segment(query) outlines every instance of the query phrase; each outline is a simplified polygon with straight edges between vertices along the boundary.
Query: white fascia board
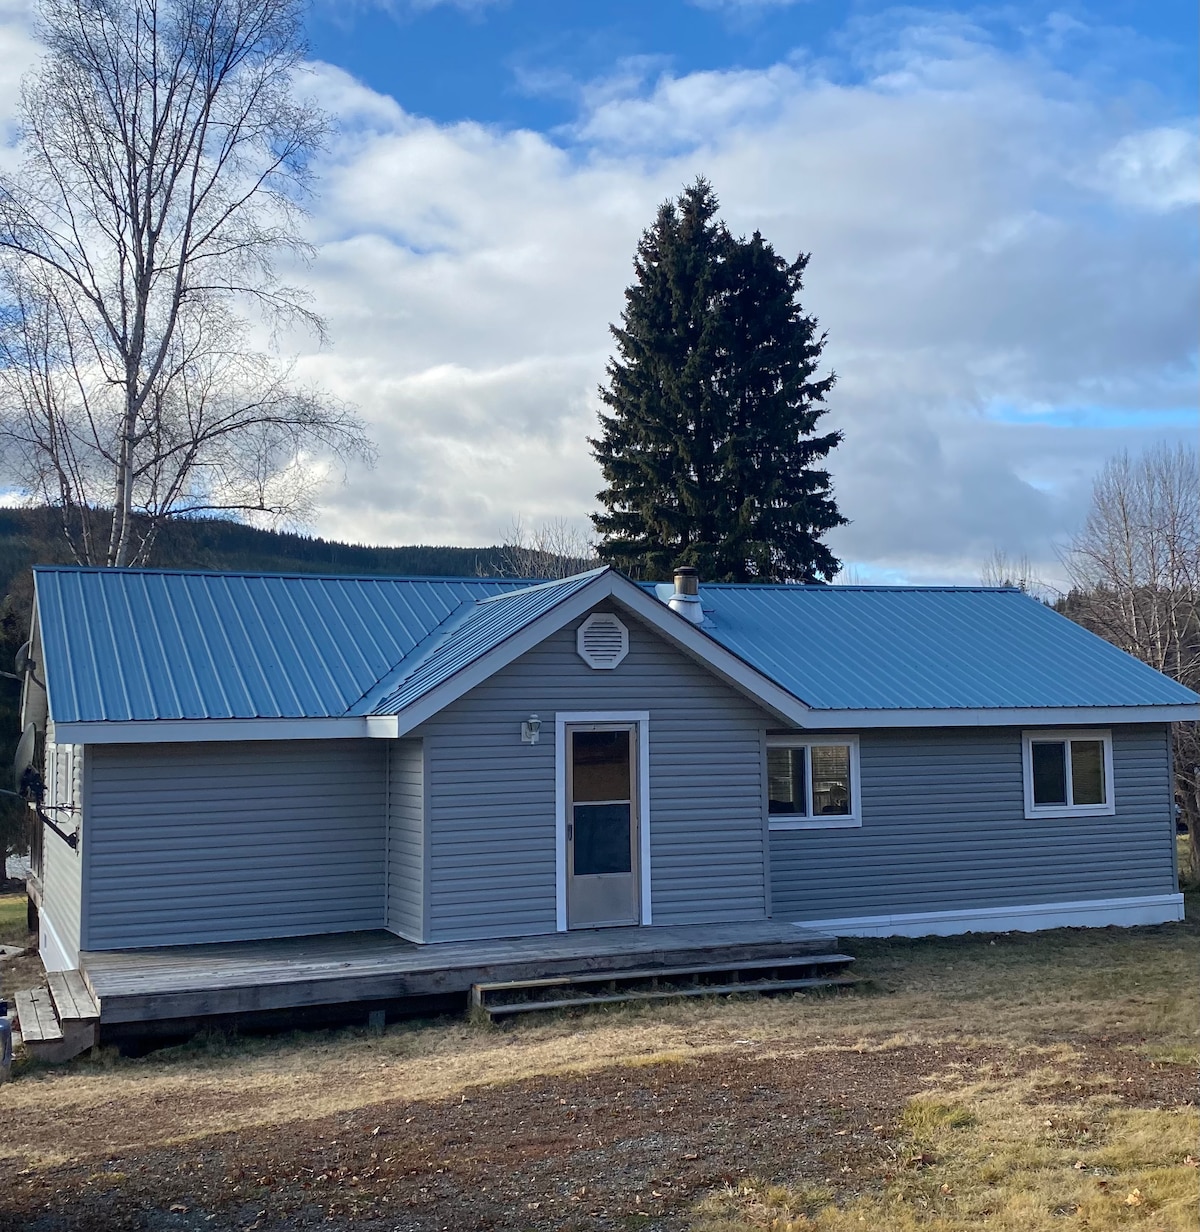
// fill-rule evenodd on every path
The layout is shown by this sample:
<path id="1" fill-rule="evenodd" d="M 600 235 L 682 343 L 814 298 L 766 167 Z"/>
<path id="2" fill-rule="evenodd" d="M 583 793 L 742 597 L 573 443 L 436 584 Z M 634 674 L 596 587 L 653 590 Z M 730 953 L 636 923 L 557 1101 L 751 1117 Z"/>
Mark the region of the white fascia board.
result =
<path id="1" fill-rule="evenodd" d="M 1184 901 L 1181 892 L 1159 895 L 959 909 L 955 910 L 798 920 L 796 926 L 843 936 L 909 936 L 954 935 L 971 932 L 1037 931 L 1065 927 L 1143 926 L 1177 921 L 1184 919 Z"/>
<path id="2" fill-rule="evenodd" d="M 165 720 L 115 722 L 73 722 L 56 724 L 55 735 L 58 742 L 77 744 L 128 744 L 317 739 L 395 738 L 397 725 L 393 716 L 368 717 Z"/>
<path id="3" fill-rule="evenodd" d="M 685 618 L 642 591 L 640 587 L 613 570 L 607 570 L 596 579 L 419 698 L 399 712 L 397 735 L 404 735 L 484 681 L 606 598 L 610 598 L 651 626 L 669 642 L 785 722 L 804 725 L 809 709 L 804 703 L 700 631 Z"/>
<path id="4" fill-rule="evenodd" d="M 881 728 L 1014 726 L 1075 726 L 1097 724 L 1163 723 L 1200 720 L 1200 705 L 1162 705 L 1148 706 L 1053 708 L 1030 708 L 809 710 L 801 726 L 807 729 L 830 730 Z"/>

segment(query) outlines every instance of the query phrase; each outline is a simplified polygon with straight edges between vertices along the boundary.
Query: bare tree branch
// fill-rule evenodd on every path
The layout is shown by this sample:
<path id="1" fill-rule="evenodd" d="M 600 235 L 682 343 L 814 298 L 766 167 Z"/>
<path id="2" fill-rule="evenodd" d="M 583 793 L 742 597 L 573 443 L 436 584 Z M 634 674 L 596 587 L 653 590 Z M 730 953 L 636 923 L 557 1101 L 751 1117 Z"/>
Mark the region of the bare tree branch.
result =
<path id="1" fill-rule="evenodd" d="M 1134 459 L 1124 453 L 1110 460 L 1096 480 L 1087 520 L 1063 559 L 1072 588 L 1062 605 L 1067 614 L 1123 649 L 1190 688 L 1200 691 L 1200 469 L 1195 448 L 1161 446 L 1149 450 Z M 1189 826 L 1192 875 L 1200 879 L 1200 725 L 1175 724 L 1174 755 L 1178 803 Z"/>
<path id="2" fill-rule="evenodd" d="M 331 462 L 371 453 L 358 420 L 345 405 L 294 383 L 290 368 L 251 345 L 247 309 L 274 324 L 299 322 L 322 334 L 323 324 L 301 294 L 275 276 L 280 259 L 312 255 L 297 229 L 310 186 L 310 160 L 325 136 L 327 117 L 295 95 L 295 78 L 304 54 L 302 0 L 40 0 L 40 34 L 48 55 L 23 85 L 21 116 L 25 161 L 18 176 L 0 179 L 0 467 L 27 496 L 59 505 L 78 559 L 120 566 L 143 561 L 164 518 L 221 511 L 263 521 L 294 520 L 308 510 Z M 98 538 L 101 511 L 109 530 Z"/>
<path id="3" fill-rule="evenodd" d="M 518 516 L 505 534 L 501 550 L 501 575 L 526 579 L 560 579 L 595 568 L 601 564 L 592 541 L 585 532 L 563 518 L 552 519 L 529 529 Z"/>

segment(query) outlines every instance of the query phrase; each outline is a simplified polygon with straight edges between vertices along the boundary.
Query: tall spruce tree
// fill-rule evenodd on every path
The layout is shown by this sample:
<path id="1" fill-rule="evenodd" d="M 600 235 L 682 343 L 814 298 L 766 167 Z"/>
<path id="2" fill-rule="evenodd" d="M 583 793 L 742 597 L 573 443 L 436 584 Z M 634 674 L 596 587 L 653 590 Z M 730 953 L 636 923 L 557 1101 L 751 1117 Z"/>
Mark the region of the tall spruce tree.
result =
<path id="1" fill-rule="evenodd" d="M 825 338 L 797 303 L 808 254 L 789 264 L 756 232 L 749 240 L 734 238 L 717 216 L 718 202 L 711 185 L 699 178 L 674 202 L 665 203 L 639 243 L 621 325 L 611 327 L 618 353 L 610 360 L 599 437 L 590 441 L 608 486 L 598 495 L 605 511 L 593 516 L 601 558 L 639 577 L 664 577 L 678 564 L 694 565 L 705 580 L 753 582 L 830 580 L 841 565 L 818 537 L 844 522 L 834 500 L 828 473 L 817 465 L 841 439 L 840 432 L 813 435 L 835 376 L 815 377 Z"/>

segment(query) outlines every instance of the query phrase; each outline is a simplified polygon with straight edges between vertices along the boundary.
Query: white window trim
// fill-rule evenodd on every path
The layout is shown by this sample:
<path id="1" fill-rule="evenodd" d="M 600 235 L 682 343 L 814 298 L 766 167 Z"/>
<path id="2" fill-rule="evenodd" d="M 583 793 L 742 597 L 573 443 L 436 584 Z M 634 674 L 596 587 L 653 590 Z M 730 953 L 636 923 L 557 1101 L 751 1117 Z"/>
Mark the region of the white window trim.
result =
<path id="1" fill-rule="evenodd" d="M 1025 818 L 1031 820 L 1040 818 L 1106 816 L 1115 815 L 1115 787 L 1113 769 L 1112 735 L 1110 730 L 1084 729 L 1036 729 L 1022 731 L 1022 752 Z M 1105 803 L 1088 805 L 1060 804 L 1035 805 L 1033 798 L 1032 745 L 1035 742 L 1066 742 L 1074 739 L 1102 741 L 1103 749 L 1106 798 Z M 1073 795 L 1071 760 L 1068 750 L 1065 767 L 1068 799 Z"/>
<path id="2" fill-rule="evenodd" d="M 850 747 L 850 782 L 852 811 L 849 815 L 813 817 L 812 812 L 812 790 L 811 757 L 806 766 L 806 817 L 795 817 L 787 814 L 773 815 L 769 813 L 769 786 L 767 796 L 768 824 L 770 830 L 816 830 L 862 828 L 862 812 L 858 737 L 853 735 L 818 737 L 799 734 L 792 735 L 770 735 L 767 740 L 767 749 L 831 746 Z"/>
<path id="3" fill-rule="evenodd" d="M 567 782 L 567 751 L 566 730 L 569 725 L 604 724 L 629 724 L 637 726 L 640 889 L 640 926 L 652 925 L 650 823 L 650 775 L 649 742 L 650 713 L 646 711 L 591 711 L 587 712 L 558 712 L 555 716 L 555 798 L 556 932 L 568 932 L 566 846 Z"/>

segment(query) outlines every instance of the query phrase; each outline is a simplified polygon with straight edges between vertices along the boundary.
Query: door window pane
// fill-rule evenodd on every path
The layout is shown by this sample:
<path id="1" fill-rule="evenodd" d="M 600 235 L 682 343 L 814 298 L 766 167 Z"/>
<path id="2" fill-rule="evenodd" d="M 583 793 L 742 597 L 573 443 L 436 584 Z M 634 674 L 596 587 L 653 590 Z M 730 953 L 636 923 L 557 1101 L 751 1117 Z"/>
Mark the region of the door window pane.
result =
<path id="1" fill-rule="evenodd" d="M 1072 801 L 1074 805 L 1102 805 L 1106 803 L 1103 742 L 1098 740 L 1071 740 Z"/>
<path id="2" fill-rule="evenodd" d="M 1051 742 L 1031 742 L 1031 753 L 1033 784 L 1033 801 L 1035 805 L 1067 805 L 1066 790 L 1065 747 L 1062 741 Z"/>
<path id="3" fill-rule="evenodd" d="M 770 815 L 804 815 L 806 811 L 805 768 L 805 748 L 769 748 L 768 753 L 769 809 Z"/>
<path id="4" fill-rule="evenodd" d="M 630 872 L 632 868 L 631 837 L 631 808 L 629 804 L 604 804 L 600 805 L 575 805 L 574 810 L 573 871 L 575 876 Z"/>
<path id="5" fill-rule="evenodd" d="M 852 813 L 849 746 L 835 746 L 815 745 L 810 748 L 813 810 L 815 816 L 827 815 L 844 816 Z"/>
<path id="6" fill-rule="evenodd" d="M 631 800 L 630 752 L 630 730 L 609 731 L 576 731 L 572 733 L 573 757 L 572 797 L 574 801 Z"/>

